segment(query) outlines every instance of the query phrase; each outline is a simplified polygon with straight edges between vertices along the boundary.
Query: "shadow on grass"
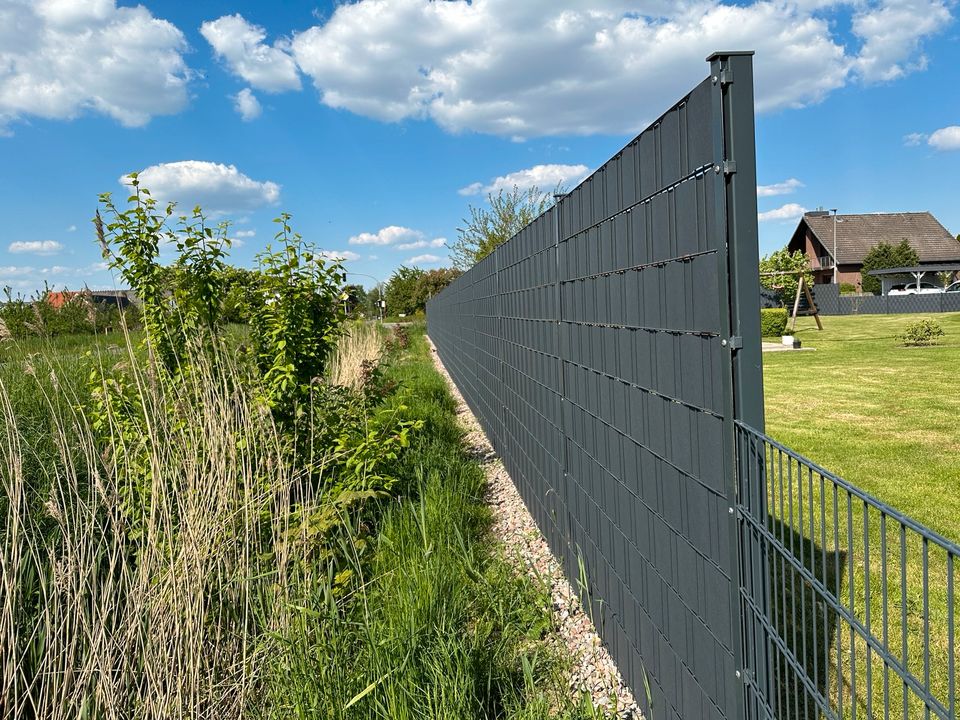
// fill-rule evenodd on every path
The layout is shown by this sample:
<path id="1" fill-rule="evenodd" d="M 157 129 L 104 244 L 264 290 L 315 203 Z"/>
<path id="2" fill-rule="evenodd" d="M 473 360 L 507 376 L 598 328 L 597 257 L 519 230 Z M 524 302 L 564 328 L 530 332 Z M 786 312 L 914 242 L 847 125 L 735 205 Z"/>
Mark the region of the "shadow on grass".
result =
<path id="1" fill-rule="evenodd" d="M 791 718 L 813 720 L 823 716 L 823 707 L 843 707 L 845 697 L 849 704 L 849 684 L 842 677 L 838 683 L 837 663 L 839 616 L 833 606 L 846 572 L 847 554 L 841 550 L 828 550 L 776 518 L 769 516 L 769 528 L 786 550 L 786 555 L 771 547 L 769 558 L 769 595 L 774 627 L 785 645 L 787 650 L 770 645 L 771 671 L 775 685 L 775 716 L 782 719 Z M 811 575 L 826 589 L 826 593 L 809 580 Z M 803 572 L 791 562 L 790 558 L 803 568 Z"/>

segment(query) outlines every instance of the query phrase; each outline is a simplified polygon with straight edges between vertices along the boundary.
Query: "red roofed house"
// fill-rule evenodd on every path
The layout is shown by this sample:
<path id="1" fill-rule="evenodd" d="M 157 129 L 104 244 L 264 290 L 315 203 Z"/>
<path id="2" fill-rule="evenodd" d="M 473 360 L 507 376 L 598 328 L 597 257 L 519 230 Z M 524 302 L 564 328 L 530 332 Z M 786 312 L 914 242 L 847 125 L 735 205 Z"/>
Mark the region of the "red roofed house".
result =
<path id="1" fill-rule="evenodd" d="M 928 264 L 960 263 L 960 242 L 928 212 L 833 215 L 827 211 L 813 211 L 804 214 L 788 245 L 790 252 L 801 250 L 809 257 L 815 284 L 828 284 L 834 282 L 834 264 L 837 263 L 837 283 L 853 283 L 860 290 L 862 262 L 869 250 L 880 243 L 895 245 L 906 239 L 918 254 L 921 265 Z"/>

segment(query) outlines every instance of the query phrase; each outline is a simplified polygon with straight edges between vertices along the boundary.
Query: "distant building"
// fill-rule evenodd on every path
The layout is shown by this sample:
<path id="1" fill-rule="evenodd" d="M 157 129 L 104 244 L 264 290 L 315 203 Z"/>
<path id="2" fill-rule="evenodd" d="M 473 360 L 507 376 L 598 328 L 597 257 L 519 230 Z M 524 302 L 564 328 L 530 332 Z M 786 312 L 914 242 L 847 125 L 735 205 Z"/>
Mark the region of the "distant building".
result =
<path id="1" fill-rule="evenodd" d="M 895 245 L 906 239 L 918 254 L 921 265 L 960 263 L 960 242 L 928 212 L 855 214 L 835 216 L 827 211 L 814 211 L 804 214 L 788 245 L 789 251 L 801 250 L 809 257 L 815 284 L 828 284 L 834 282 L 834 264 L 837 263 L 837 282 L 855 284 L 860 290 L 862 262 L 869 250 L 880 243 Z M 834 255 L 834 230 L 836 234 L 836 259 Z"/>
<path id="2" fill-rule="evenodd" d="M 65 291 L 49 291 L 44 298 L 49 305 L 55 308 L 59 308 L 77 297 L 89 298 L 92 303 L 107 305 L 115 305 L 122 310 L 136 302 L 136 296 L 133 290 L 93 290 Z"/>

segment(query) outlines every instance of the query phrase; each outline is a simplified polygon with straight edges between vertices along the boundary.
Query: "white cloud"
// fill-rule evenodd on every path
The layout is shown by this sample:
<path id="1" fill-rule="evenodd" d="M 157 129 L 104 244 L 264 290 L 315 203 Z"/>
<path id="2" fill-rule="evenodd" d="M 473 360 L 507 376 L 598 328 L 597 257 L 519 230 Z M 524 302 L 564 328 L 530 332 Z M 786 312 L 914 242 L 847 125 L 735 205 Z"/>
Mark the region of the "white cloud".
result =
<path id="1" fill-rule="evenodd" d="M 776 196 L 788 194 L 792 194 L 797 189 L 804 187 L 804 184 L 794 177 L 782 182 L 769 185 L 757 185 L 757 197 L 763 197 Z"/>
<path id="2" fill-rule="evenodd" d="M 929 136 L 923 133 L 911 133 L 904 136 L 903 140 L 906 147 L 914 147 L 919 145 L 927 140 Z"/>
<path id="3" fill-rule="evenodd" d="M 266 33 L 263 28 L 249 23 L 240 14 L 221 17 L 202 24 L 200 31 L 213 48 L 217 57 L 225 60 L 230 70 L 255 88 L 270 92 L 301 89 L 300 79 L 295 60 L 286 52 L 283 41 L 270 46 L 265 44 Z"/>
<path id="4" fill-rule="evenodd" d="M 348 243 L 352 245 L 376 245 L 381 246 L 392 245 L 405 242 L 410 243 L 424 239 L 424 234 L 417 230 L 401 226 L 390 225 L 374 233 L 364 232 L 349 238 Z"/>
<path id="5" fill-rule="evenodd" d="M 788 203 L 778 208 L 768 211 L 758 213 L 758 221 L 762 222 L 773 221 L 784 221 L 796 219 L 800 217 L 806 212 L 806 208 L 796 203 Z"/>
<path id="6" fill-rule="evenodd" d="M 235 166 L 196 160 L 187 160 L 150 166 L 139 173 L 141 187 L 148 188 L 159 202 L 177 201 L 181 212 L 187 212 L 197 204 L 212 216 L 221 215 L 229 212 L 250 210 L 266 205 L 278 203 L 280 196 L 280 185 L 270 181 L 256 181 L 240 172 Z M 129 183 L 125 176 L 118 179 L 123 186 Z"/>
<path id="7" fill-rule="evenodd" d="M 75 289 L 87 286 L 96 287 L 111 287 L 108 265 L 104 262 L 96 262 L 85 266 L 68 266 L 56 265 L 44 267 L 24 266 L 0 266 L 0 287 L 10 287 L 20 292 L 29 293 L 40 290 L 46 285 L 56 288 L 70 287 Z M 100 282 L 95 281 L 100 277 Z"/>
<path id="8" fill-rule="evenodd" d="M 324 104 L 382 120 L 431 119 L 449 131 L 476 131 L 518 138 L 558 134 L 626 133 L 638 130 L 655 118 L 640 114 L 657 112 L 677 100 L 678 92 L 706 76 L 705 55 L 724 46 L 756 49 L 756 106 L 762 111 L 803 106 L 821 101 L 832 91 L 854 80 L 869 82 L 888 80 L 924 66 L 922 39 L 941 30 L 951 19 L 944 0 L 839 0 L 835 2 L 755 2 L 745 5 L 726 5 L 717 0 L 678 3 L 652 2 L 640 7 L 613 0 L 561 4 L 546 0 L 451 0 L 445 3 L 416 0 L 362 0 L 338 5 L 328 20 L 294 36 L 289 47 L 301 70 L 311 78 Z M 833 26 L 853 9 L 853 35 L 845 39 Z M 253 58 L 265 47 L 259 35 Z M 463 190 L 478 193 L 476 184 Z"/>
<path id="9" fill-rule="evenodd" d="M 75 225 L 71 225 L 65 229 L 68 232 L 74 232 L 77 230 L 77 226 Z"/>
<path id="10" fill-rule="evenodd" d="M 143 126 L 154 116 L 180 112 L 188 103 L 188 84 L 193 75 L 182 57 L 188 46 L 182 32 L 170 22 L 153 16 L 144 6 L 117 7 L 114 0 L 49 0 L 34 2 L 0 1 L 0 133 L 13 122 L 25 118 L 70 119 L 90 111 L 110 116 L 126 126 Z"/>
<path id="11" fill-rule="evenodd" d="M 354 261 L 360 259 L 360 255 L 354 252 L 347 250 L 325 250 L 318 253 L 323 257 L 329 260 L 338 261 Z"/>
<path id="12" fill-rule="evenodd" d="M 928 144 L 939 151 L 960 150 L 960 126 L 954 125 L 941 128 L 933 132 L 927 140 Z"/>
<path id="13" fill-rule="evenodd" d="M 232 234 L 236 238 L 250 238 L 256 235 L 256 230 L 239 230 Z"/>
<path id="14" fill-rule="evenodd" d="M 432 264 L 435 264 L 441 261 L 441 257 L 431 254 L 422 254 L 409 258 L 405 263 L 409 265 Z"/>
<path id="15" fill-rule="evenodd" d="M 412 242 L 399 244 L 395 246 L 395 250 L 405 251 L 424 248 L 437 248 L 444 247 L 446 243 L 446 238 L 442 237 L 439 237 L 431 240 L 424 239 Z"/>
<path id="16" fill-rule="evenodd" d="M 9 244 L 8 249 L 9 253 L 20 254 L 53 255 L 63 250 L 63 246 L 60 242 L 49 240 L 43 241 L 16 241 Z"/>
<path id="17" fill-rule="evenodd" d="M 859 6 L 853 17 L 852 31 L 863 40 L 863 45 L 853 63 L 856 73 L 868 82 L 880 82 L 894 80 L 912 71 L 925 69 L 928 60 L 922 52 L 921 45 L 924 38 L 941 30 L 951 22 L 952 18 L 944 0 L 887 0 L 880 3 Z"/>
<path id="18" fill-rule="evenodd" d="M 258 100 L 249 88 L 243 88 L 234 98 L 234 108 L 244 121 L 251 121 L 260 116 L 262 112 L 262 108 Z"/>
<path id="19" fill-rule="evenodd" d="M 525 191 L 535 186 L 544 191 L 549 191 L 559 185 L 573 186 L 579 184 L 589 173 L 589 169 L 586 165 L 546 164 L 540 164 L 529 168 L 513 172 L 496 178 L 486 185 L 478 181 L 460 189 L 458 193 L 465 196 L 496 193 L 502 190 L 508 192 L 515 187 Z"/>

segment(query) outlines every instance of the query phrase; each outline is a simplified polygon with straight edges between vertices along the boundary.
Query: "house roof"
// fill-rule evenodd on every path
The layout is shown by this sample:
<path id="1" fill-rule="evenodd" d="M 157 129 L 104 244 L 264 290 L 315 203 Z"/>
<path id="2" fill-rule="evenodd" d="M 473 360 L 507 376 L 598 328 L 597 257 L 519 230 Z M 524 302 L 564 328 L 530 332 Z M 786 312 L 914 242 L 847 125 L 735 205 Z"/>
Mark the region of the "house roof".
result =
<path id="1" fill-rule="evenodd" d="M 897 244 L 905 238 L 916 251 L 921 263 L 940 262 L 960 262 L 960 242 L 928 212 L 909 212 L 836 215 L 836 232 L 837 262 L 841 264 L 860 264 L 869 250 L 880 243 Z M 834 217 L 830 214 L 808 213 L 801 219 L 798 232 L 805 224 L 829 254 L 833 254 Z"/>

